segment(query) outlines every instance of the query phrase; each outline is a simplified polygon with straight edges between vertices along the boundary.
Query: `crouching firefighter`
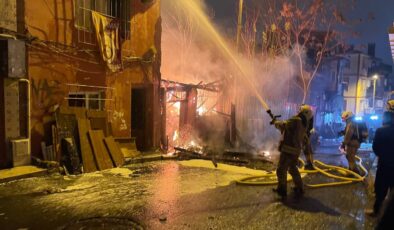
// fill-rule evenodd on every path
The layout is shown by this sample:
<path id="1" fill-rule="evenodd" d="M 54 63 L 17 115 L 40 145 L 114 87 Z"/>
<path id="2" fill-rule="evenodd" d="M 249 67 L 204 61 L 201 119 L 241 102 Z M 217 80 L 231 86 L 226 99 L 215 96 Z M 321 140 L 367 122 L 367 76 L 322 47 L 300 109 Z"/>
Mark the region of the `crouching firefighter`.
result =
<path id="1" fill-rule="evenodd" d="M 280 130 L 282 134 L 282 138 L 279 145 L 280 157 L 277 169 L 277 173 L 278 185 L 274 191 L 284 199 L 287 195 L 287 172 L 289 172 L 292 177 L 295 186 L 293 190 L 296 197 L 300 197 L 303 195 L 304 191 L 302 179 L 297 167 L 299 157 L 301 153 L 307 132 L 309 124 L 308 123 L 311 119 L 313 115 L 311 108 L 306 105 L 301 106 L 298 114 L 285 121 L 278 121 L 274 120 L 272 123 L 274 124 L 276 128 Z"/>
<path id="2" fill-rule="evenodd" d="M 314 170 L 313 161 L 313 150 L 311 140 L 311 135 L 315 132 L 313 126 L 314 121 L 313 120 L 313 115 L 312 118 L 308 120 L 308 125 L 306 133 L 304 140 L 303 146 L 303 150 L 306 161 L 305 169 L 310 170 Z M 302 106 L 303 107 L 308 107 L 304 109 L 308 109 L 312 111 L 309 105 L 302 105 L 300 109 L 301 110 L 303 110 Z"/>

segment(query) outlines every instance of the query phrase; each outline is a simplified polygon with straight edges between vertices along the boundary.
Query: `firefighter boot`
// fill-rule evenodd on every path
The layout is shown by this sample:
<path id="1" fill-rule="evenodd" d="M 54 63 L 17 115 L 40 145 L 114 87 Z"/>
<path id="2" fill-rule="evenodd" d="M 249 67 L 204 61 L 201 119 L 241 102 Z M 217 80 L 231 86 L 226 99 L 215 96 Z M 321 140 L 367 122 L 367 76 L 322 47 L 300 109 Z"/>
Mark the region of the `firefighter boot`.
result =
<path id="1" fill-rule="evenodd" d="M 271 190 L 274 190 L 272 191 L 279 195 L 282 200 L 285 200 L 287 196 L 287 191 L 285 189 L 281 188 L 275 188 Z"/>
<path id="2" fill-rule="evenodd" d="M 313 164 L 310 162 L 308 162 L 304 167 L 304 169 L 309 170 L 315 170 Z"/>
<path id="3" fill-rule="evenodd" d="M 293 188 L 294 196 L 297 200 L 298 199 L 302 198 L 305 192 L 304 193 L 304 189 L 296 187 L 297 188 Z"/>

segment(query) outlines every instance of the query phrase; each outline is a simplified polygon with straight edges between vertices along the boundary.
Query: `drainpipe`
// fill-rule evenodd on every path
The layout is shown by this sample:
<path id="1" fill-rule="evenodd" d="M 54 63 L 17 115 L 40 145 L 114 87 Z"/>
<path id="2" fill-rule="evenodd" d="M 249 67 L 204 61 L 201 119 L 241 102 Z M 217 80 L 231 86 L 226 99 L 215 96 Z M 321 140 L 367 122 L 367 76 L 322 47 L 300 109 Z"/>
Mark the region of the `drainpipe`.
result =
<path id="1" fill-rule="evenodd" d="M 28 126 L 27 128 L 29 143 L 28 148 L 28 152 L 30 156 L 31 153 L 31 130 L 30 128 L 31 124 L 30 117 L 31 119 L 31 114 L 30 97 L 30 81 L 27 79 L 19 79 L 19 82 L 23 82 L 27 83 L 27 103 L 28 107 L 27 112 L 27 122 Z"/>

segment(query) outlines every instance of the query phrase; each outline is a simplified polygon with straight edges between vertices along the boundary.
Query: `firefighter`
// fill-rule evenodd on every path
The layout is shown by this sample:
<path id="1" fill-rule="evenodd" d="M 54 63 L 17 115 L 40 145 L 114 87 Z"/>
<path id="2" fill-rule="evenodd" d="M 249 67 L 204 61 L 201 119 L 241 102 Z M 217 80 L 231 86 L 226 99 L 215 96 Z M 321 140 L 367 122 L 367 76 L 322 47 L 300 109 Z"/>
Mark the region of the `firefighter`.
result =
<path id="1" fill-rule="evenodd" d="M 313 161 L 313 151 L 311 139 L 311 136 L 314 132 L 313 123 L 313 115 L 312 117 L 308 122 L 307 133 L 304 139 L 303 151 L 305 156 L 306 162 L 305 169 L 310 170 L 314 170 Z M 307 105 L 302 105 L 304 106 L 308 106 L 310 110 L 310 107 Z M 302 110 L 302 109 L 303 108 L 299 109 Z"/>
<path id="2" fill-rule="evenodd" d="M 303 148 L 303 145 L 307 131 L 308 123 L 313 116 L 310 106 L 304 105 L 306 106 L 301 106 L 300 110 L 298 114 L 285 121 L 275 121 L 273 122 L 276 128 L 280 130 L 282 134 L 282 139 L 279 145 L 280 157 L 276 174 L 277 172 L 278 186 L 274 191 L 283 198 L 287 198 L 287 172 L 289 172 L 293 179 L 294 185 L 295 183 L 294 193 L 297 198 L 301 197 L 304 192 L 303 183 L 299 172 L 297 167 L 298 159 L 300 155 Z"/>
<path id="3" fill-rule="evenodd" d="M 375 201 L 374 205 L 373 210 L 367 210 L 366 213 L 372 216 L 376 216 L 379 212 L 381 208 L 387 194 L 390 189 L 391 192 L 394 188 L 394 157 L 393 153 L 392 148 L 394 141 L 394 113 L 387 111 L 383 115 L 383 126 L 377 129 L 373 142 L 373 146 L 372 147 L 375 154 L 378 158 L 378 162 L 374 186 L 375 194 Z"/>
<path id="4" fill-rule="evenodd" d="M 341 148 L 345 150 L 346 154 L 346 157 L 348 161 L 349 169 L 354 172 L 359 174 L 359 171 L 356 165 L 356 159 L 355 157 L 358 150 L 360 146 L 360 142 L 357 135 L 357 127 L 353 120 L 354 116 L 352 112 L 348 111 L 344 111 L 346 112 L 343 112 L 341 117 L 342 121 L 346 123 L 346 125 L 344 133 L 344 140 L 341 146 Z"/>
<path id="5" fill-rule="evenodd" d="M 391 99 L 387 101 L 387 103 L 386 108 L 388 112 L 394 113 L 394 99 Z"/>

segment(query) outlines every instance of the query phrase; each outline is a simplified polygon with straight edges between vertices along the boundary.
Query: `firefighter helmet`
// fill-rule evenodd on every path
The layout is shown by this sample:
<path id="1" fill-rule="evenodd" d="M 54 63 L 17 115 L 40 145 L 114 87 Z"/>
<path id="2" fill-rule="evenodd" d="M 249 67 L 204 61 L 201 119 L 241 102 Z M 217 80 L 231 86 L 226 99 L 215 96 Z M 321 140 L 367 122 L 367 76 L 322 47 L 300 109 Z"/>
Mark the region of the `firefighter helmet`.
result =
<path id="1" fill-rule="evenodd" d="M 392 100 L 388 100 L 387 103 L 386 108 L 388 112 L 393 112 L 394 114 L 394 99 L 390 99 Z"/>
<path id="2" fill-rule="evenodd" d="M 313 115 L 312 107 L 311 106 L 306 104 L 302 104 L 299 109 L 299 113 L 304 115 L 308 120 L 312 119 Z"/>
<path id="3" fill-rule="evenodd" d="M 344 111 L 341 116 L 342 120 L 345 121 L 353 117 L 355 115 L 350 111 Z"/>

